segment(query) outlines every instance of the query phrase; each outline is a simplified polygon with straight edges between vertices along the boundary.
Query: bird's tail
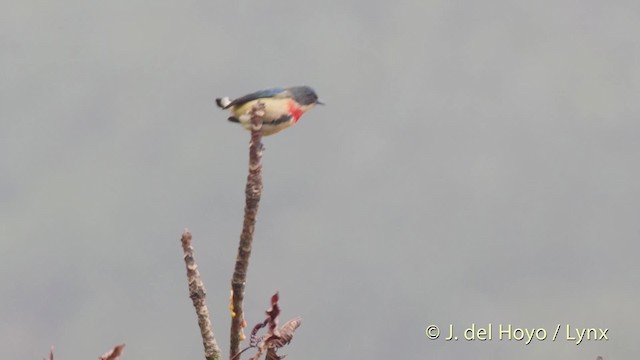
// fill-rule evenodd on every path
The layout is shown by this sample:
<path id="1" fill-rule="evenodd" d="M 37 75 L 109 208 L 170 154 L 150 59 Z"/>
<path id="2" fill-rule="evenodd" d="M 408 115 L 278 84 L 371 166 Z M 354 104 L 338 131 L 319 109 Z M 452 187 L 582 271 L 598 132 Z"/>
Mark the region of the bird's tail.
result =
<path id="1" fill-rule="evenodd" d="M 223 109 L 227 109 L 229 106 L 231 102 L 232 101 L 228 98 L 230 97 L 225 97 L 221 98 L 216 98 L 216 105 Z"/>

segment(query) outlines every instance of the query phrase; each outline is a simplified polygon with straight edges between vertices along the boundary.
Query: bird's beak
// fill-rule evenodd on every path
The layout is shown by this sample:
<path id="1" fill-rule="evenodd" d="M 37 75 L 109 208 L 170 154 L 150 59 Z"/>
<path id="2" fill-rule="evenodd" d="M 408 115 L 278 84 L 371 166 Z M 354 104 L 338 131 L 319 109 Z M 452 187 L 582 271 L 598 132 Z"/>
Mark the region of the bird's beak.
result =
<path id="1" fill-rule="evenodd" d="M 316 104 L 321 105 L 326 105 L 326 104 L 320 101 L 316 101 Z"/>

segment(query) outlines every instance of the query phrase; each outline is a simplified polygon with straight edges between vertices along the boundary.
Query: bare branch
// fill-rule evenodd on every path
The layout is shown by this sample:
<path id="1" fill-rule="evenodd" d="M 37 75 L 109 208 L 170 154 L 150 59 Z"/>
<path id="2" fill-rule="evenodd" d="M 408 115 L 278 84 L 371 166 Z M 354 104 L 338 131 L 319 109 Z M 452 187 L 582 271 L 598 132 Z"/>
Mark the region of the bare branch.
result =
<path id="1" fill-rule="evenodd" d="M 116 346 L 111 350 L 99 357 L 99 360 L 118 360 L 123 352 L 123 350 L 125 346 L 125 344 L 121 344 Z"/>
<path id="2" fill-rule="evenodd" d="M 184 260 L 186 265 L 189 293 L 193 303 L 196 313 L 204 347 L 205 357 L 208 360 L 221 360 L 220 350 L 215 339 L 214 333 L 205 299 L 206 299 L 206 291 L 200 276 L 199 270 L 194 258 L 193 249 L 191 244 L 192 236 L 188 229 L 184 229 L 181 239 L 184 256 Z"/>
<path id="3" fill-rule="evenodd" d="M 249 173 L 247 179 L 245 194 L 246 198 L 243 227 L 240 239 L 235 267 L 231 283 L 232 294 L 231 305 L 231 311 L 232 315 L 230 337 L 230 358 L 234 358 L 239 352 L 240 342 L 245 338 L 244 331 L 247 322 L 244 320 L 243 303 L 247 271 L 250 257 L 258 207 L 262 191 L 262 166 L 261 162 L 262 154 L 262 124 L 265 108 L 264 103 L 258 101 L 253 107 L 250 113 L 251 117 L 251 139 L 249 151 Z"/>

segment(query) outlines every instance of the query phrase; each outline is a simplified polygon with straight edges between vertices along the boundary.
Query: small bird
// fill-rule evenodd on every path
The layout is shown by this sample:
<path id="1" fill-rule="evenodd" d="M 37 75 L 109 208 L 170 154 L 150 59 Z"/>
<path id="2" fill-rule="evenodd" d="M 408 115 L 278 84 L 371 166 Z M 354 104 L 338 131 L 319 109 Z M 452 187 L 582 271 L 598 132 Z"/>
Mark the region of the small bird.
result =
<path id="1" fill-rule="evenodd" d="M 265 114 L 263 118 L 263 135 L 266 136 L 274 134 L 296 124 L 303 114 L 312 108 L 317 104 L 324 105 L 324 103 L 320 102 L 317 95 L 313 89 L 307 86 L 298 86 L 286 88 L 275 88 L 258 91 L 233 100 L 226 97 L 216 99 L 217 105 L 223 109 L 229 109 L 232 115 L 228 119 L 229 121 L 239 123 L 247 130 L 251 130 L 250 116 L 249 114 L 254 104 L 258 101 L 262 101 L 265 105 Z"/>

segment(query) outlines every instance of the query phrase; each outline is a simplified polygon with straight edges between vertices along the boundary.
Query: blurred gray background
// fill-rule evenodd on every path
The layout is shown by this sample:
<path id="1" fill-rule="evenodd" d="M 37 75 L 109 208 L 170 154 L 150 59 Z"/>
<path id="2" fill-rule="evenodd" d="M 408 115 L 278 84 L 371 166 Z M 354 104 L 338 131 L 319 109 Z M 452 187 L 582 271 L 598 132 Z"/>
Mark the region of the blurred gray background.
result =
<path id="1" fill-rule="evenodd" d="M 57 359 L 94 359 L 117 343 L 127 343 L 124 359 L 201 359 L 202 345 L 188 292 L 179 238 L 184 227 L 191 229 L 218 340 L 228 356 L 229 283 L 241 228 L 249 135 L 215 107 L 214 97 L 236 96 L 271 86 L 311 85 L 328 105 L 311 110 L 295 127 L 265 140 L 264 186 L 247 286 L 246 315 L 250 326 L 262 320 L 272 292 L 280 290 L 283 321 L 300 314 L 305 318 L 291 345 L 283 350 L 292 359 L 596 359 L 632 359 L 637 353 L 639 315 L 640 155 L 640 4 L 636 1 L 202 1 L 2 1 L 0 13 L 0 359 L 41 359 L 54 344 Z M 472 324 L 546 329 L 550 339 L 557 324 L 563 325 L 558 341 L 457 341 L 428 340 L 424 331 L 431 323 L 440 326 L 445 337 L 450 323 L 460 332 Z M 607 328 L 609 341 L 565 341 L 564 326 Z"/>

